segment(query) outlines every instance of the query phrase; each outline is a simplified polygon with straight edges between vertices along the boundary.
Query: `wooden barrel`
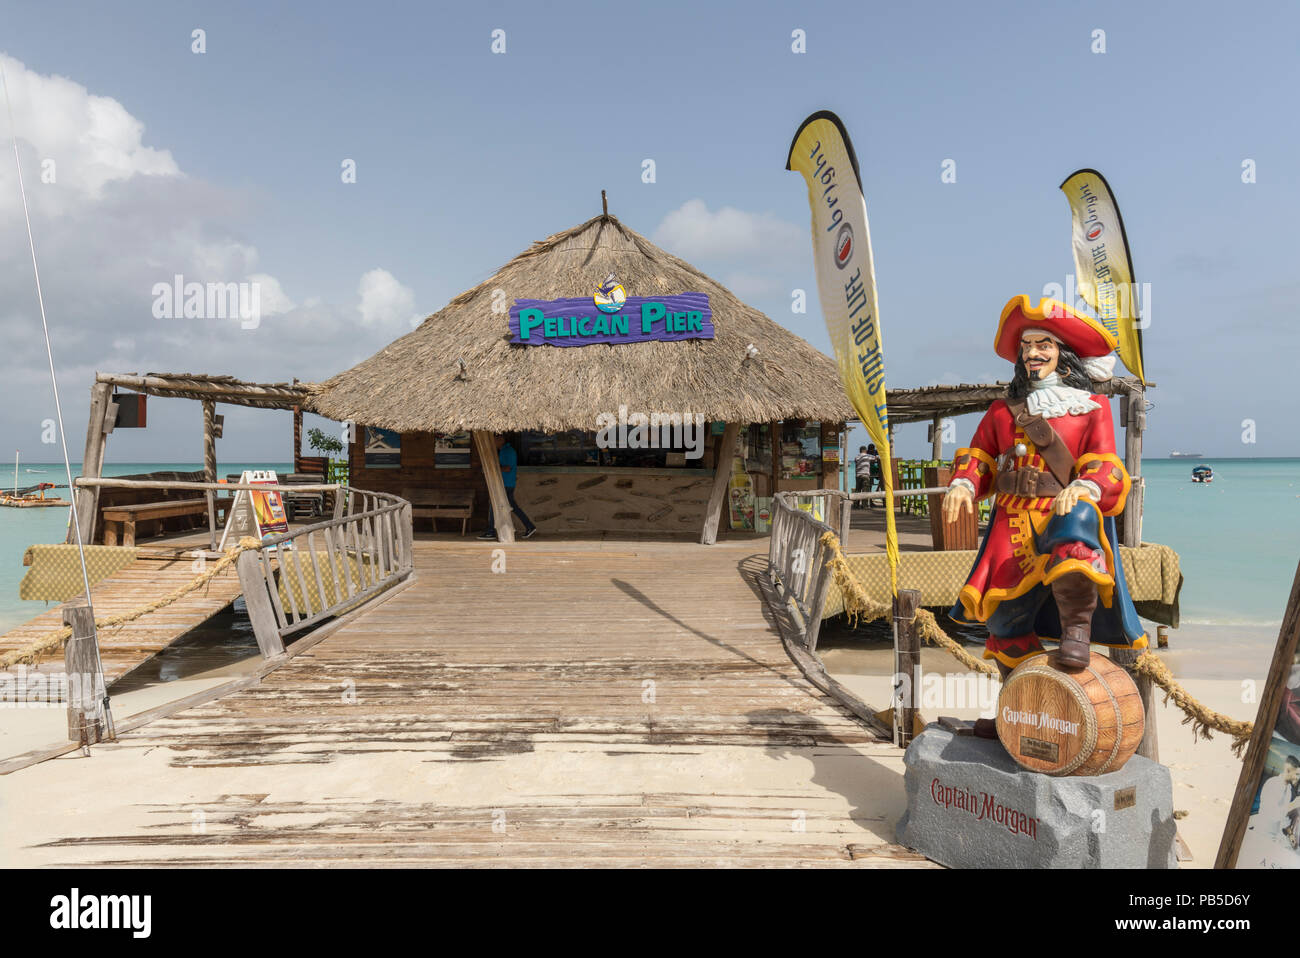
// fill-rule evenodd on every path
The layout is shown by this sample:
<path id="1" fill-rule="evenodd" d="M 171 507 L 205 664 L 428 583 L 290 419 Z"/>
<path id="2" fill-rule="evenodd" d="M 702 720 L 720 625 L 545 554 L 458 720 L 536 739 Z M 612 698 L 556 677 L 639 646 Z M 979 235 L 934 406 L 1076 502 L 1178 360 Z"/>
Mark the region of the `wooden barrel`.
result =
<path id="1" fill-rule="evenodd" d="M 1038 655 L 1020 664 L 1005 681 L 999 697 L 996 724 L 999 739 L 1017 763 L 1028 769 L 1052 775 L 1092 775 L 1119 770 L 1136 751 L 1144 733 L 1144 712 L 1139 691 L 1126 671 L 1107 657 L 1093 651 L 1086 669 L 1057 668 L 1049 655 Z"/>

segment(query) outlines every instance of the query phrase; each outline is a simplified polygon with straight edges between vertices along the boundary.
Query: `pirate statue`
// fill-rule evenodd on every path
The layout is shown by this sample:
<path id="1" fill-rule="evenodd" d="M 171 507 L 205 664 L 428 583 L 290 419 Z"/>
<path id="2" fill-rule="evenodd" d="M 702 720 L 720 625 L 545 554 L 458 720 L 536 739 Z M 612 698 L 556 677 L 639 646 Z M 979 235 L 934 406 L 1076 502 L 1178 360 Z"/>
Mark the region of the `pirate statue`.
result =
<path id="1" fill-rule="evenodd" d="M 1087 667 L 1091 643 L 1141 649 L 1149 643 L 1127 592 L 1113 518 L 1123 510 L 1131 480 L 1115 451 L 1111 409 L 1106 396 L 1092 394 L 1092 383 L 1111 379 L 1116 340 L 1100 323 L 1054 300 L 1042 299 L 1036 309 L 1020 294 L 1004 307 L 995 340 L 995 353 L 1016 365 L 1005 399 L 996 400 L 980 422 L 969 448 L 958 449 L 943 511 L 947 522 L 973 510 L 974 502 L 994 494 L 996 508 L 972 570 L 950 615 L 959 622 L 983 622 L 989 631 L 984 658 L 994 658 L 1004 679 L 1018 663 L 1044 652 L 1040 639 L 1059 640 L 1054 664 L 1069 669 Z"/>

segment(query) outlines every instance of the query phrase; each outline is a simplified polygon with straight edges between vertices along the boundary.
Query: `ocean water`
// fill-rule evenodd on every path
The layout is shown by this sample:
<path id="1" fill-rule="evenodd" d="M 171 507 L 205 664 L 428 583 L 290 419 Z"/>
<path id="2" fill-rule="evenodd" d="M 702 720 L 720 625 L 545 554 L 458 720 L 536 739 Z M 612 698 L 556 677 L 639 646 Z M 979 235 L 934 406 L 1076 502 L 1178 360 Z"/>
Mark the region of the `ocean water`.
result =
<path id="1" fill-rule="evenodd" d="M 1300 458 L 1269 459 L 1145 459 L 1142 466 L 1146 487 L 1143 540 L 1168 545 L 1179 553 L 1184 582 L 1180 597 L 1181 625 L 1191 626 L 1214 625 L 1277 629 L 1282 618 L 1300 558 Z M 1191 482 L 1191 469 L 1202 463 L 1212 466 L 1215 480 L 1208 485 Z M 850 484 L 855 484 L 850 464 Z"/>
<path id="2" fill-rule="evenodd" d="M 22 563 L 23 554 L 28 545 L 64 542 L 70 513 L 70 508 L 43 508 L 21 509 L 0 507 L 0 634 L 46 610 L 49 604 L 41 601 L 23 601 L 18 598 L 19 583 L 26 571 Z M 202 469 L 202 463 L 117 463 L 104 465 L 103 476 L 111 477 L 159 471 L 197 471 Z M 63 462 L 55 464 L 20 463 L 17 482 L 19 487 L 45 481 L 67 486 Z M 250 469 L 273 469 L 280 473 L 292 472 L 292 463 L 218 463 L 218 478 Z M 0 465 L 0 486 L 11 489 L 14 483 L 13 465 L 6 468 Z M 47 490 L 46 495 L 69 499 L 68 489 Z M 72 463 L 74 477 L 79 474 L 80 463 Z"/>
<path id="3" fill-rule="evenodd" d="M 1209 459 L 1215 476 L 1213 484 L 1191 483 L 1191 469 L 1203 460 L 1146 459 L 1142 465 L 1147 487 L 1143 539 L 1168 545 L 1178 551 L 1185 580 L 1181 596 L 1182 622 L 1188 626 L 1237 626 L 1255 631 L 1279 626 L 1300 557 L 1300 459 Z M 18 584 L 24 573 L 22 553 L 29 544 L 63 541 L 69 509 L 0 509 L 0 632 L 44 611 L 45 603 L 18 600 Z M 161 470 L 198 470 L 199 464 L 120 463 L 104 467 L 106 477 Z M 27 464 L 20 466 L 19 485 L 43 481 L 64 482 L 62 464 Z M 287 463 L 219 464 L 219 475 L 266 467 L 287 473 L 292 468 Z M 0 468 L 0 482 L 12 484 L 12 474 Z"/>

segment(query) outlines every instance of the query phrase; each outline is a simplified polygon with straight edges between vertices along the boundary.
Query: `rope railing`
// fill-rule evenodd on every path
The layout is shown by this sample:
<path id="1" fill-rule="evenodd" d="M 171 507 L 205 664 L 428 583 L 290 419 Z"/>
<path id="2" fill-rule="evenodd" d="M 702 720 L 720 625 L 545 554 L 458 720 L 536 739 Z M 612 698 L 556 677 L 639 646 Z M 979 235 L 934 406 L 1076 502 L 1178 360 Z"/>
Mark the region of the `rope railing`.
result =
<path id="1" fill-rule="evenodd" d="M 167 606 L 202 587 L 236 561 L 242 552 L 260 550 L 263 544 L 251 537 L 244 537 L 237 546 L 230 548 L 206 570 L 164 596 L 132 611 L 104 617 L 95 621 L 96 629 L 113 629 Z M 0 670 L 21 664 L 34 664 L 40 657 L 61 647 L 62 643 L 72 635 L 71 627 L 64 627 L 46 634 L 21 649 L 12 650 L 0 657 Z"/>
<path id="2" fill-rule="evenodd" d="M 1255 727 L 1252 722 L 1235 720 L 1204 705 L 1179 684 L 1159 657 L 1149 650 L 1141 654 L 1131 668 L 1163 689 L 1165 703 L 1171 702 L 1186 714 L 1181 723 L 1191 726 L 1195 736 L 1210 740 L 1213 730 L 1231 736 L 1233 753 L 1240 759 Z M 845 610 L 851 624 L 875 621 L 892 613 L 891 604 L 874 599 L 868 594 L 849 566 L 839 538 L 830 531 L 822 536 L 830 554 L 828 566 L 843 594 Z M 921 607 L 916 614 L 916 631 L 928 642 L 947 651 L 968 669 L 990 675 L 997 674 L 996 667 L 976 659 L 941 628 L 932 612 Z"/>

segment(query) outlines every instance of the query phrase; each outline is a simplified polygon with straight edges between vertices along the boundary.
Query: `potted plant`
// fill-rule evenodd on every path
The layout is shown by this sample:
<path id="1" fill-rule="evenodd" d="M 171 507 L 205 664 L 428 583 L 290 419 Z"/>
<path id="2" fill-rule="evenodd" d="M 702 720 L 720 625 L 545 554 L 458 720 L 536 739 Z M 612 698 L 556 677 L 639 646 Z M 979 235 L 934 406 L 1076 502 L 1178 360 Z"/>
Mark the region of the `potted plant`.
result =
<path id="1" fill-rule="evenodd" d="M 341 439 L 325 432 L 319 428 L 313 427 L 308 432 L 307 436 L 309 448 L 329 459 L 326 474 L 327 481 L 347 483 L 348 477 L 348 461 L 343 457 L 335 458 L 344 451 L 344 444 Z"/>

